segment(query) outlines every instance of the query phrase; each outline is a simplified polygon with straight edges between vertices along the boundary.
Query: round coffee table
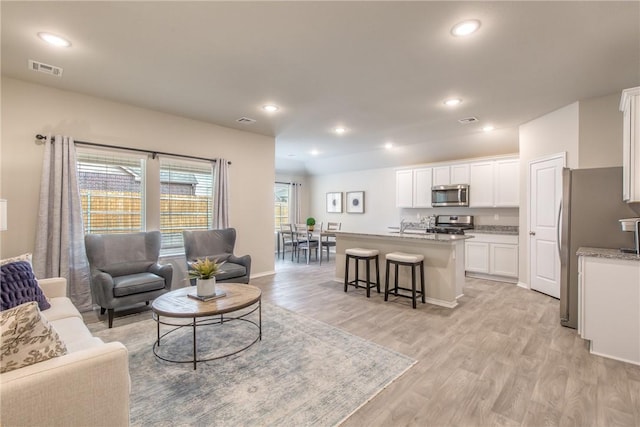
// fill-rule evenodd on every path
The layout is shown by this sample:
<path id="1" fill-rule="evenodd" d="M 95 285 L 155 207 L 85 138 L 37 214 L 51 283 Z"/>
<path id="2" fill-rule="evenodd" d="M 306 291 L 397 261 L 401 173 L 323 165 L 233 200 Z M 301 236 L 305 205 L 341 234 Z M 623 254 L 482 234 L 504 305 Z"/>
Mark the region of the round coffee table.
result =
<path id="1" fill-rule="evenodd" d="M 153 346 L 153 351 L 156 357 L 169 362 L 180 363 L 192 363 L 195 370 L 198 362 L 208 361 L 227 357 L 245 350 L 261 339 L 261 289 L 251 285 L 235 283 L 217 283 L 215 291 L 227 293 L 222 297 L 207 301 L 201 301 L 188 296 L 189 293 L 195 294 L 197 288 L 191 286 L 175 290 L 162 295 L 154 300 L 152 304 L 153 317 L 157 324 L 157 339 Z M 197 359 L 196 332 L 197 327 L 212 325 L 220 325 L 234 320 L 238 320 L 246 322 L 257 327 L 258 335 L 252 342 L 240 349 L 223 355 L 204 359 Z M 193 359 L 184 360 L 169 359 L 158 354 L 157 350 L 160 345 L 160 339 L 175 331 L 188 326 L 193 327 Z M 249 307 L 255 304 L 256 307 L 236 317 L 224 315 Z M 161 317 L 177 319 L 191 319 L 190 323 L 173 323 L 161 319 Z M 160 335 L 160 325 L 176 326 L 176 327 Z M 257 311 L 258 313 L 258 321 L 251 320 L 247 317 Z"/>

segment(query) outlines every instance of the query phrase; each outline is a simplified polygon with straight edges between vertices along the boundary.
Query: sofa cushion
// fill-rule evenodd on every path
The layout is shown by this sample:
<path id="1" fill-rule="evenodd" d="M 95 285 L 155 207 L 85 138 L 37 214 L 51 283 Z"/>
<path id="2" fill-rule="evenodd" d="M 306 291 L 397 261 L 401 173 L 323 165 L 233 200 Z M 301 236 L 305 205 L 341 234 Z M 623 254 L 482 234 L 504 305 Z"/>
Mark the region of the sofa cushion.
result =
<path id="1" fill-rule="evenodd" d="M 41 315 L 36 302 L 29 302 L 0 313 L 0 332 L 2 339 L 0 346 L 0 374 L 66 354 L 67 350 L 65 344 L 60 338 L 54 327 Z"/>
<path id="2" fill-rule="evenodd" d="M 89 330 L 86 326 L 82 319 L 75 317 L 69 317 L 49 322 L 54 326 L 60 338 L 66 345 L 68 353 L 83 349 L 84 348 L 80 343 L 93 339 L 93 337 Z"/>
<path id="3" fill-rule="evenodd" d="M 73 304 L 69 298 L 65 297 L 57 297 L 49 299 L 51 307 L 48 309 L 42 312 L 42 314 L 47 320 L 51 322 L 60 319 L 71 317 L 76 317 L 82 319 L 82 316 L 75 306 Z"/>
<path id="4" fill-rule="evenodd" d="M 246 268 L 243 266 L 235 263 L 227 262 L 221 267 L 222 271 L 216 275 L 216 280 L 225 280 L 245 276 L 246 274 Z"/>
<path id="5" fill-rule="evenodd" d="M 118 277 L 114 277 L 114 288 L 113 292 L 115 297 L 120 297 L 163 289 L 165 286 L 164 278 L 152 273 L 139 273 Z"/>
<path id="6" fill-rule="evenodd" d="M 49 309 L 50 305 L 41 289 L 39 287 L 30 263 L 26 261 L 16 261 L 0 266 L 0 297 L 1 303 L 0 310 L 6 310 L 28 302 L 34 301 L 38 303 L 40 310 L 44 310 Z"/>

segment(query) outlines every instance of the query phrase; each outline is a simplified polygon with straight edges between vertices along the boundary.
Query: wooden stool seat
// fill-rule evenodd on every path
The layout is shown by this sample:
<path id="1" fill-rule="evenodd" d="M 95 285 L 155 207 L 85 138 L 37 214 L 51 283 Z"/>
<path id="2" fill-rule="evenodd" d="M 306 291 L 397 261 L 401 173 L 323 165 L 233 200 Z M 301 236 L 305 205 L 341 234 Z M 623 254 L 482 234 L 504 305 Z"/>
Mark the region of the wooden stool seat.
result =
<path id="1" fill-rule="evenodd" d="M 395 296 L 399 296 L 412 299 L 412 305 L 415 310 L 416 307 L 416 299 L 420 295 L 422 303 L 426 303 L 425 292 L 424 263 L 424 256 L 419 254 L 412 254 L 400 252 L 394 252 L 386 254 L 385 294 L 383 299 L 388 302 L 388 296 L 391 291 Z M 402 287 L 398 285 L 398 280 L 399 266 L 407 266 L 411 268 L 411 288 Z M 395 267 L 394 287 L 389 290 L 389 277 L 392 263 Z M 416 291 L 416 268 L 420 267 L 420 276 L 421 286 L 420 291 Z M 411 295 L 398 293 L 399 290 L 411 292 Z"/>
<path id="2" fill-rule="evenodd" d="M 375 287 L 380 294 L 379 263 L 379 251 L 374 249 L 353 248 L 345 249 L 345 269 L 344 292 L 347 292 L 348 286 L 351 285 L 357 288 L 361 287 L 359 283 L 363 283 L 366 290 L 366 294 L 369 299 L 370 295 L 370 288 Z M 366 265 L 366 280 L 359 279 L 359 261 L 365 261 Z M 355 276 L 354 280 L 349 281 L 349 267 L 351 258 L 355 260 Z M 376 271 L 376 281 L 372 282 L 370 277 L 371 273 L 370 268 L 370 263 L 373 259 L 375 261 Z"/>

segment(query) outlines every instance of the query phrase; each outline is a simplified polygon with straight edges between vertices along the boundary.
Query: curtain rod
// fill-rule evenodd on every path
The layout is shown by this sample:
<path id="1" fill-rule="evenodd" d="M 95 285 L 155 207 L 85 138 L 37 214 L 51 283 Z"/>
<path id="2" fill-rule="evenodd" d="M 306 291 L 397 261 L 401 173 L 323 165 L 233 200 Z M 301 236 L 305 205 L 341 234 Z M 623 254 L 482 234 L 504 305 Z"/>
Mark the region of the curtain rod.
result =
<path id="1" fill-rule="evenodd" d="M 302 185 L 301 183 L 291 182 L 285 182 L 279 181 L 275 181 L 276 184 L 294 185 Z"/>
<path id="2" fill-rule="evenodd" d="M 158 151 L 154 151 L 142 149 L 138 149 L 127 147 L 111 145 L 81 141 L 74 141 L 75 144 L 98 147 L 107 148 L 113 148 L 121 150 L 131 151 L 144 153 L 151 154 L 153 159 L 155 159 L 157 155 L 164 155 L 204 161 L 216 162 L 218 159 L 212 159 L 194 156 L 171 153 Z M 46 139 L 46 137 L 40 134 L 37 134 L 35 139 L 42 140 Z M 231 165 L 230 160 L 226 164 Z"/>

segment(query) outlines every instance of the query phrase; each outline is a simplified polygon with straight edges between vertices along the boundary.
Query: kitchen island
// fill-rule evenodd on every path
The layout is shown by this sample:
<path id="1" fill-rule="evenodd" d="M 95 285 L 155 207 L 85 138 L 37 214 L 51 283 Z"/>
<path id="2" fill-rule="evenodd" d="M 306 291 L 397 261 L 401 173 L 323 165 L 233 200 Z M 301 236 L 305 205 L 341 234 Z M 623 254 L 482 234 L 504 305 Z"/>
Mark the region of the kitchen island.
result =
<path id="1" fill-rule="evenodd" d="M 385 254 L 392 252 L 401 252 L 424 255 L 426 302 L 452 309 L 458 305 L 457 299 L 463 295 L 463 289 L 465 278 L 464 241 L 473 236 L 446 234 L 438 234 L 419 232 L 358 232 L 336 231 L 336 280 L 343 282 L 345 267 L 345 250 L 349 248 L 362 248 L 379 250 L 381 293 L 384 289 L 385 265 Z M 410 283 L 410 274 L 408 269 L 400 268 L 400 283 Z M 360 274 L 364 279 L 364 268 L 360 268 Z M 376 268 L 372 267 L 372 277 Z"/>

